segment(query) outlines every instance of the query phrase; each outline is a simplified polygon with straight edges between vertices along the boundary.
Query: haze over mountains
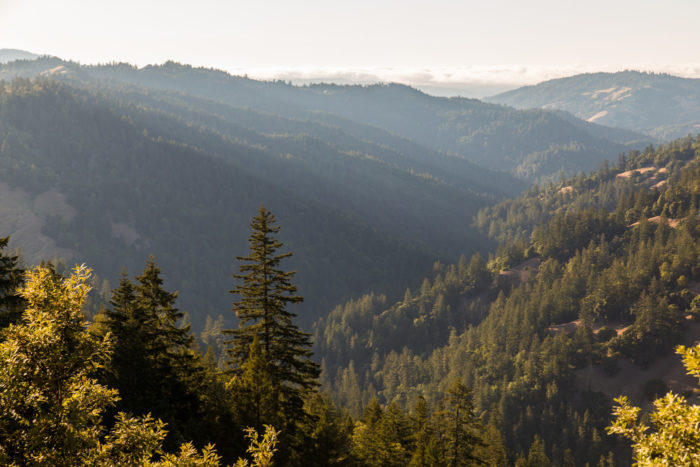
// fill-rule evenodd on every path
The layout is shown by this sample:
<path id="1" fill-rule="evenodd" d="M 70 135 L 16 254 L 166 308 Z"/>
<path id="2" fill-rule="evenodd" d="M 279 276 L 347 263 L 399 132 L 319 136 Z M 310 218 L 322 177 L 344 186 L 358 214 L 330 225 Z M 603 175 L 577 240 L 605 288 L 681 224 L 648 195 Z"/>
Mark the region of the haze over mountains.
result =
<path id="1" fill-rule="evenodd" d="M 380 278 L 386 268 L 403 270 L 406 278 L 419 277 L 434 258 L 455 259 L 490 243 L 469 226 L 476 210 L 523 190 L 530 182 L 593 169 L 626 149 L 647 146 L 653 139 L 630 130 L 617 129 L 585 121 L 560 111 L 517 110 L 472 99 L 433 97 L 403 85 L 342 86 L 322 84 L 295 86 L 281 82 L 264 82 L 171 62 L 139 68 L 126 64 L 82 65 L 57 58 L 5 50 L 2 56 L 22 58 L 0 66 L 0 79 L 8 82 L 18 77 L 37 79 L 45 84 L 20 84 L 21 95 L 5 89 L 5 154 L 12 154 L 14 175 L 2 174 L 11 190 L 4 199 L 4 228 L 14 234 L 14 245 L 22 244 L 31 262 L 51 254 L 86 260 L 112 278 L 123 265 L 134 271 L 151 251 L 163 259 L 167 270 L 176 271 L 175 288 L 182 290 L 185 306 L 201 316 L 225 312 L 228 263 L 245 244 L 246 218 L 261 201 L 279 215 L 289 235 L 288 244 L 298 255 L 329 258 L 323 267 L 299 260 L 300 282 L 312 297 L 309 307 L 328 306 L 374 286 L 391 287 Z M 164 203 L 158 216 L 152 206 L 139 215 L 107 209 L 114 199 L 130 199 L 123 205 L 138 204 L 138 175 L 114 174 L 124 166 L 108 167 L 107 163 L 144 150 L 128 149 L 121 137 L 106 147 L 99 128 L 77 122 L 89 122 L 95 111 L 114 121 L 102 127 L 140 135 L 134 138 L 164 154 L 174 147 L 188 156 L 170 169 L 184 176 L 198 165 L 202 179 L 185 179 L 170 186 L 166 172 L 151 173 L 152 184 L 144 178 L 140 196 L 159 197 L 150 190 L 172 192 L 165 197 L 182 199 L 178 207 Z M 185 262 L 216 264 L 219 283 L 207 279 L 206 305 L 188 293 L 188 287 L 203 279 L 188 276 Z M 91 160 L 92 178 L 113 190 L 80 187 L 82 173 L 68 170 L 79 153 Z M 41 207 L 42 193 L 55 190 L 68 207 L 51 216 Z M 37 174 L 27 170 L 30 153 L 34 164 L 53 174 L 48 186 L 42 187 Z M 135 174 L 151 172 L 148 151 L 133 160 Z M 312 230 L 337 232 L 330 244 L 309 241 Z M 65 106 L 50 106 L 34 118 L 37 102 L 74 102 L 68 115 Z M 37 120 L 62 122 L 64 133 L 43 131 Z M 219 240 L 201 237 L 199 247 L 192 236 L 201 228 L 218 231 Z M 294 217 L 300 207 L 322 223 L 325 227 Z M 195 226 L 181 211 L 184 207 L 203 216 Z M 214 177 L 209 170 L 241 180 L 230 188 L 224 178 Z M 64 146 L 68 133 L 72 140 L 86 140 L 75 150 Z M 342 281 L 330 272 L 337 266 L 346 271 Z M 109 249 L 96 243 L 100 237 L 109 239 Z M 156 242 L 155 237 L 169 236 L 172 231 L 172 241 Z M 29 211 L 16 208 L 22 203 L 34 206 Z M 56 155 L 46 159 L 47 147 Z M 189 195 L 181 191 L 192 182 Z M 108 249 L 125 253 L 109 256 Z M 331 251 L 345 251 L 339 259 Z M 206 182 L 208 192 L 197 187 Z"/>
<path id="2" fill-rule="evenodd" d="M 499 103 L 523 109 L 535 108 L 564 110 L 581 119 L 599 124 L 642 132 L 660 140 L 667 140 L 697 133 L 700 129 L 700 79 L 682 78 L 664 74 L 647 73 L 635 71 L 625 71 L 616 73 L 591 73 L 543 82 L 534 86 L 529 86 L 510 91 L 485 99 L 489 102 Z"/>
<path id="3" fill-rule="evenodd" d="M 86 66 L 52 57 L 32 57 L 0 66 L 0 79 L 8 82 L 19 77 L 34 79 L 5 86 L 1 113 L 5 187 L 3 229 L 13 235 L 13 244 L 23 246 L 30 262 L 52 254 L 90 263 L 111 280 L 123 266 L 134 272 L 151 252 L 173 276 L 173 287 L 181 291 L 183 304 L 197 319 L 226 312 L 232 258 L 244 251 L 248 217 L 261 202 L 278 215 L 287 235 L 287 245 L 295 252 L 300 286 L 309 296 L 309 319 L 322 314 L 322 309 L 371 288 L 400 290 L 412 278 L 420 278 L 434 259 L 456 260 L 460 254 L 486 248 L 490 241 L 469 226 L 476 211 L 506 196 L 513 196 L 533 181 L 594 168 L 628 148 L 645 146 L 651 141 L 640 134 L 585 122 L 567 114 L 538 110 L 522 111 L 469 99 L 433 97 L 403 85 L 342 86 L 334 85 L 293 86 L 282 82 L 264 82 L 174 63 L 139 68 L 126 64 Z M 58 212 L 42 207 L 46 198 L 61 200 Z M 401 271 L 402 280 L 383 278 L 387 270 Z"/>
<path id="4" fill-rule="evenodd" d="M 41 75 L 87 83 L 97 78 L 103 88 L 123 83 L 167 91 L 174 91 L 220 102 L 229 106 L 276 114 L 288 118 L 322 121 L 340 117 L 386 130 L 433 149 L 460 157 L 493 169 L 502 170 L 530 180 L 552 177 L 562 169 L 570 172 L 595 168 L 602 160 L 613 157 L 629 144 L 649 142 L 644 137 L 628 132 L 612 132 L 601 138 L 596 127 L 583 122 L 573 123 L 547 112 L 537 111 L 522 112 L 469 99 L 432 97 L 403 85 L 343 86 L 321 84 L 305 87 L 297 87 L 278 82 L 263 82 L 232 76 L 217 70 L 199 69 L 170 62 L 163 65 L 138 68 L 124 64 L 83 66 L 53 58 L 45 58 L 32 62 L 18 62 L 5 66 L 0 73 L 0 78 Z"/>
<path id="5" fill-rule="evenodd" d="M 696 128 L 697 81 L 635 72 L 582 75 L 504 93 L 487 101 L 432 96 L 402 84 L 297 86 L 283 81 L 261 81 L 173 62 L 139 68 L 125 63 L 90 65 L 3 49 L 9 63 L 0 66 L 0 328 L 20 316 L 10 304 L 3 269 L 14 261 L 2 251 L 7 234 L 29 264 L 56 257 L 95 268 L 92 301 L 86 308 L 94 335 L 112 328 L 122 354 L 109 373 L 146 404 L 131 406 L 124 397 L 125 411 L 164 417 L 181 440 L 194 439 L 198 449 L 215 440 L 232 459 L 245 448 L 230 435 L 244 426 L 261 426 L 261 413 L 269 411 L 286 431 L 298 422 L 285 405 L 261 402 L 281 386 L 267 374 L 269 361 L 312 344 L 280 340 L 264 351 L 251 339 L 249 366 L 232 379 L 222 328 L 236 327 L 231 305 L 238 257 L 249 253 L 250 220 L 263 203 L 276 217 L 285 254 L 281 269 L 298 271 L 292 279 L 306 302 L 289 307 L 300 327 L 313 332 L 314 357 L 323 370 L 318 381 L 328 397 L 312 391 L 295 408 L 314 411 L 294 448 L 297 465 L 450 465 L 447 459 L 453 383 L 459 382 L 475 436 L 487 442 L 481 446 L 459 443 L 488 465 L 629 465 L 629 446 L 604 434 L 620 384 L 641 405 L 668 389 L 692 394 L 678 362 L 659 358 L 679 343 L 693 344 L 700 333 L 700 135 L 657 145 L 661 138 Z M 188 312 L 204 357 L 191 345 L 190 330 L 170 307 L 174 295 L 153 307 L 123 279 L 113 295 L 122 267 L 135 276 L 152 253 L 168 289 L 179 293 L 175 307 Z M 168 347 L 151 332 L 166 321 L 171 312 L 170 333 L 182 336 L 179 347 Z M 147 366 L 131 365 L 140 359 L 176 369 L 165 382 Z M 240 294 L 263 295 L 264 279 Z M 155 317 L 139 321 L 150 306 Z M 258 314 L 255 325 L 269 321 Z"/>
<path id="6" fill-rule="evenodd" d="M 25 51 L 16 49 L 4 49 L 0 49 L 0 64 L 2 64 L 18 60 L 33 60 L 39 57 L 38 55 Z"/>

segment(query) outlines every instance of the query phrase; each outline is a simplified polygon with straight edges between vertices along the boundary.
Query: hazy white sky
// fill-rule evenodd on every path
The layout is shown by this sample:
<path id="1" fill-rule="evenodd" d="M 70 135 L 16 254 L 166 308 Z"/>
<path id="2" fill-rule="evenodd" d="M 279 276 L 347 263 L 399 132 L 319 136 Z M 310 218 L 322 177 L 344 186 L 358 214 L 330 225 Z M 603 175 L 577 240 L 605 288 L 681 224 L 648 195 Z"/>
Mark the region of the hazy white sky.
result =
<path id="1" fill-rule="evenodd" d="M 141 65 L 172 60 L 259 75 L 274 75 L 282 70 L 298 74 L 362 72 L 370 76 L 405 76 L 413 74 L 431 80 L 463 81 L 471 76 L 490 82 L 529 82 L 579 71 L 632 69 L 669 70 L 688 76 L 700 76 L 700 0 L 494 0 L 472 1 L 442 0 L 354 0 L 350 1 L 316 0 L 137 0 L 0 0 L 0 48 L 16 48 L 90 63 L 122 60 Z"/>

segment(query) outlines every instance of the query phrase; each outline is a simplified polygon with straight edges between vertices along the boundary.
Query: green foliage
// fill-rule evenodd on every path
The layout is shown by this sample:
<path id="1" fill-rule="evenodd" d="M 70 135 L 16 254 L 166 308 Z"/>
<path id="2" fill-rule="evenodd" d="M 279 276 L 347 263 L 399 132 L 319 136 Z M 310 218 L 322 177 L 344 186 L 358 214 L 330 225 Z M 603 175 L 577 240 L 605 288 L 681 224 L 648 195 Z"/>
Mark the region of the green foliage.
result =
<path id="1" fill-rule="evenodd" d="M 204 449 L 201 455 L 190 445 L 183 445 L 177 455 L 164 455 L 160 461 L 153 460 L 162 453 L 161 444 L 166 435 L 163 422 L 148 415 L 136 419 L 119 412 L 113 428 L 105 434 L 102 417 L 106 409 L 119 400 L 118 392 L 99 383 L 94 376 L 109 360 L 112 344 L 110 336 L 97 337 L 86 330 L 87 325 L 81 310 L 90 287 L 88 281 L 90 270 L 81 265 L 75 268 L 71 276 L 63 278 L 50 267 L 38 267 L 27 272 L 26 285 L 19 291 L 27 305 L 20 322 L 9 326 L 5 332 L 5 339 L 0 345 L 0 461 L 3 465 L 70 466 L 112 466 L 116 465 L 175 466 L 194 465 L 219 466 L 219 458 L 211 446 Z M 265 459 L 269 459 L 274 443 L 254 444 L 255 452 L 266 452 Z"/>
<path id="2" fill-rule="evenodd" d="M 86 282 L 90 272 L 84 267 L 76 268 L 71 278 L 63 279 L 49 268 L 39 268 L 28 272 L 25 287 L 20 294 L 28 303 L 21 323 L 12 325 L 6 330 L 4 342 L 0 343 L 0 456 L 5 463 L 15 462 L 49 465 L 70 465 L 73 459 L 81 459 L 97 450 L 101 416 L 105 407 L 113 403 L 117 397 L 117 392 L 98 383 L 92 376 L 109 358 L 109 338 L 98 339 L 86 333 L 81 307 L 89 289 Z"/>
<path id="3" fill-rule="evenodd" d="M 193 440 L 204 446 L 203 436 L 212 429 L 204 416 L 214 402 L 207 400 L 205 394 L 218 384 L 215 378 L 208 377 L 201 357 L 192 350 L 193 339 L 189 326 L 182 326 L 183 313 L 175 308 L 177 293 L 171 293 L 164 290 L 159 268 L 151 256 L 135 285 L 123 272 L 119 286 L 114 290 L 110 302 L 110 308 L 103 310 L 97 318 L 99 325 L 94 327 L 94 332 L 101 334 L 110 333 L 114 344 L 113 357 L 103 373 L 105 382 L 118 390 L 121 397 L 115 409 L 138 415 L 152 414 L 167 423 L 170 428 L 165 448 L 172 451 L 186 441 Z M 227 453 L 227 443 L 222 443 Z M 216 441 L 224 441 L 217 437 Z"/>
<path id="4" fill-rule="evenodd" d="M 241 274 L 234 274 L 235 278 L 241 281 L 231 292 L 241 298 L 232 305 L 239 320 L 239 328 L 223 332 L 232 338 L 227 342 L 229 358 L 228 364 L 234 374 L 234 379 L 231 383 L 232 389 L 239 398 L 245 423 L 258 427 L 265 423 L 271 423 L 282 429 L 282 458 L 286 461 L 291 454 L 291 445 L 301 445 L 302 426 L 308 415 L 304 408 L 305 397 L 318 386 L 319 366 L 311 360 L 311 335 L 298 329 L 292 321 L 296 315 L 287 309 L 288 305 L 301 302 L 303 298 L 297 294 L 297 288 L 290 282 L 295 272 L 286 272 L 279 268 L 281 261 L 291 256 L 291 252 L 281 254 L 276 252 L 284 245 L 273 236 L 279 231 L 272 213 L 261 206 L 258 215 L 251 220 L 250 255 L 239 258 Z"/>
<path id="5" fill-rule="evenodd" d="M 508 453 L 521 453 L 526 464 L 535 434 L 540 438 L 534 446 L 555 465 L 571 459 L 582 462 L 609 464 L 609 452 L 624 457 L 624 447 L 601 435 L 608 422 L 610 401 L 602 394 L 589 392 L 585 381 L 593 366 L 613 370 L 624 357 L 645 366 L 676 344 L 697 304 L 689 287 L 700 279 L 698 217 L 700 144 L 696 138 L 690 138 L 624 157 L 625 170 L 656 164 L 666 167 L 669 175 L 662 189 L 651 189 L 645 179 L 614 179 L 621 169 L 609 168 L 562 182 L 574 189 L 575 197 L 554 187 L 533 191 L 488 213 L 485 219 L 505 221 L 503 235 L 518 232 L 517 241 L 506 241 L 501 252 L 509 257 L 492 257 L 486 266 L 476 268 L 482 278 L 474 288 L 465 260 L 454 266 L 436 265 L 435 276 L 394 304 L 375 294 L 342 305 L 315 326 L 317 352 L 323 356 L 332 396 L 344 407 L 363 409 L 374 396 L 387 405 L 394 400 L 406 407 L 421 394 L 431 404 L 437 403 L 446 391 L 445 381 L 461 380 L 472 388 L 475 412 L 483 415 L 483 422 L 500 430 Z M 658 221 L 644 219 L 639 225 L 629 225 L 623 214 L 631 211 L 634 217 L 659 215 Z M 673 209 L 673 227 L 663 216 Z"/>
<path id="6" fill-rule="evenodd" d="M 352 434 L 352 454 L 361 465 L 397 466 L 401 465 L 420 466 L 446 466 L 503 465 L 506 461 L 506 454 L 498 432 L 484 427 L 474 411 L 470 390 L 463 383 L 455 382 L 440 403 L 438 410 L 434 410 L 423 397 L 419 397 L 412 413 L 408 414 L 394 402 L 383 408 L 375 398 L 369 404 L 360 420 L 356 421 Z"/>
<path id="7" fill-rule="evenodd" d="M 474 411 L 471 390 L 458 380 L 447 392 L 447 402 L 441 417 L 443 422 L 441 426 L 444 431 L 445 455 L 446 465 L 455 466 L 465 466 L 484 463 L 484 461 L 475 455 L 476 448 L 484 445 L 480 432 L 484 429 Z"/>
<path id="8" fill-rule="evenodd" d="M 551 465 L 550 460 L 547 456 L 545 452 L 545 447 L 542 439 L 535 435 L 533 442 L 528 452 L 527 467 L 548 467 Z"/>
<path id="9" fill-rule="evenodd" d="M 412 442 L 408 417 L 393 403 L 384 411 L 375 398 L 367 408 L 362 419 L 356 422 L 352 434 L 352 445 L 353 453 L 362 465 L 393 466 L 403 466 L 411 459 Z"/>
<path id="10" fill-rule="evenodd" d="M 688 404 L 685 398 L 670 392 L 654 401 L 654 411 L 650 417 L 654 430 L 649 432 L 650 427 L 638 420 L 641 409 L 631 405 L 627 396 L 621 396 L 615 399 L 618 405 L 614 409 L 613 414 L 615 418 L 613 422 L 607 429 L 608 433 L 621 435 L 632 441 L 635 465 L 644 466 L 692 466 L 700 463 L 700 406 Z M 700 346 L 688 348 L 681 346 L 676 349 L 682 357 L 688 373 L 700 379 Z"/>
<path id="11" fill-rule="evenodd" d="M 351 448 L 351 436 L 353 425 L 352 419 L 342 410 L 336 406 L 327 394 L 313 392 L 307 396 L 305 403 L 305 410 L 309 415 L 306 423 L 303 427 L 303 432 L 306 433 L 308 445 L 304 447 L 303 463 L 307 466 L 321 466 L 349 465 L 352 457 Z"/>
<path id="12" fill-rule="evenodd" d="M 269 467 L 273 465 L 272 457 L 276 450 L 278 432 L 270 425 L 265 425 L 265 432 L 261 438 L 256 430 L 252 428 L 246 429 L 246 436 L 250 442 L 247 452 L 252 458 L 252 467 Z M 234 467 L 245 467 L 250 464 L 246 460 L 239 459 Z"/>
<path id="13" fill-rule="evenodd" d="M 9 254 L 5 250 L 9 241 L 9 237 L 2 237 L 0 240 L 0 329 L 17 322 L 25 305 L 24 301 L 17 291 L 24 284 L 24 270 L 18 265 L 18 256 Z"/>

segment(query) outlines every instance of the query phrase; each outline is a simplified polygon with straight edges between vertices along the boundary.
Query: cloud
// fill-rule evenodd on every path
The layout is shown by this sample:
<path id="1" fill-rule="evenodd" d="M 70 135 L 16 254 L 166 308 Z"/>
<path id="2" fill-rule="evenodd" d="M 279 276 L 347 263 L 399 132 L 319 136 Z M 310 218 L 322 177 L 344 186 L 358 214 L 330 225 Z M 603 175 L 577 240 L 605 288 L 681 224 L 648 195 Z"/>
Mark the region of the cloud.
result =
<path id="1" fill-rule="evenodd" d="M 246 75 L 254 79 L 290 81 L 295 84 L 306 84 L 323 82 L 341 84 L 371 84 L 393 82 L 409 85 L 433 94 L 444 95 L 460 95 L 468 97 L 482 97 L 518 87 L 536 84 L 543 81 L 570 76 L 582 73 L 619 71 L 627 69 L 665 73 L 688 78 L 700 78 L 700 64 L 683 64 L 679 65 L 654 66 L 648 65 L 629 67 L 593 66 L 589 65 L 547 66 L 508 65 L 496 66 L 432 67 L 431 68 L 417 67 L 335 68 L 288 68 L 228 69 L 234 74 Z"/>

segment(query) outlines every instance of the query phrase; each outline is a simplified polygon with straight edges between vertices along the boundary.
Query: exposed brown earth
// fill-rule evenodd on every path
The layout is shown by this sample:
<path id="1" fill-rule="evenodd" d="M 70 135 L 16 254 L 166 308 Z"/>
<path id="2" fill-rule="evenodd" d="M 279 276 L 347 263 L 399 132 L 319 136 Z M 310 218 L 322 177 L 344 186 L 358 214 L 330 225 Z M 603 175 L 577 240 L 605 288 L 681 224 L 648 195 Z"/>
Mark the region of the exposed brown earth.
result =
<path id="1" fill-rule="evenodd" d="M 645 167 L 643 168 L 635 169 L 627 171 L 621 173 L 616 175 L 616 177 L 621 178 L 629 178 L 634 174 L 646 174 L 650 172 L 655 171 L 655 172 L 659 170 L 655 167 Z"/>
<path id="2" fill-rule="evenodd" d="M 499 271 L 499 275 L 507 278 L 512 281 L 516 286 L 533 278 L 537 275 L 541 261 L 541 257 L 533 257 L 514 267 Z"/>
<path id="3" fill-rule="evenodd" d="M 591 122 L 595 122 L 595 121 L 608 115 L 608 111 L 607 110 L 603 110 L 588 118 L 586 121 Z"/>
<path id="4" fill-rule="evenodd" d="M 569 334 L 574 333 L 582 323 L 580 319 L 578 319 L 573 321 L 556 325 L 553 325 L 547 328 L 550 333 L 555 334 L 562 332 Z M 631 325 L 628 323 L 598 323 L 593 326 L 592 333 L 597 334 L 604 328 L 615 330 L 618 336 L 623 334 Z"/>
<path id="5" fill-rule="evenodd" d="M 608 376 L 600 365 L 594 365 L 577 371 L 577 383 L 580 387 L 602 392 L 611 398 L 626 394 L 634 404 L 649 408 L 652 403 L 644 397 L 644 387 L 646 382 L 653 379 L 662 379 L 673 393 L 689 396 L 693 401 L 697 401 L 700 395 L 697 378 L 687 375 L 680 356 L 672 352 L 667 355 L 657 358 L 647 369 L 643 369 L 628 359 L 622 359 L 618 360 L 619 370 L 614 376 Z M 688 346 L 692 346 L 700 343 L 700 322 L 689 321 L 682 344 Z"/>
<path id="6" fill-rule="evenodd" d="M 62 220 L 70 220 L 75 216 L 76 212 L 74 208 L 67 204 L 64 195 L 54 190 L 50 190 L 35 196 L 21 189 L 11 188 L 8 184 L 0 182 L 0 236 L 11 234 L 11 246 L 22 245 L 25 261 L 29 264 L 35 264 L 43 260 L 58 257 L 69 259 L 74 256 L 74 251 L 58 247 L 52 239 L 43 234 L 43 227 L 49 215 L 59 216 Z"/>
<path id="7" fill-rule="evenodd" d="M 573 187 L 571 186 L 566 186 L 561 188 L 560 187 L 559 193 L 563 194 L 567 193 L 571 193 L 573 191 Z"/>
<path id="8" fill-rule="evenodd" d="M 677 228 L 679 224 L 681 219 L 666 218 L 668 219 L 666 221 L 669 226 L 673 228 Z M 648 218 L 647 221 L 653 223 L 659 223 L 660 221 L 660 216 L 653 216 L 655 217 Z M 639 221 L 629 225 L 628 227 L 633 227 L 637 226 L 641 223 Z"/>
<path id="9" fill-rule="evenodd" d="M 695 296 L 700 295 L 700 282 L 694 281 L 693 282 L 689 282 L 687 287 L 690 292 Z"/>

